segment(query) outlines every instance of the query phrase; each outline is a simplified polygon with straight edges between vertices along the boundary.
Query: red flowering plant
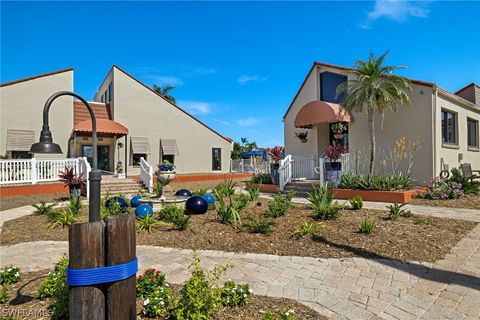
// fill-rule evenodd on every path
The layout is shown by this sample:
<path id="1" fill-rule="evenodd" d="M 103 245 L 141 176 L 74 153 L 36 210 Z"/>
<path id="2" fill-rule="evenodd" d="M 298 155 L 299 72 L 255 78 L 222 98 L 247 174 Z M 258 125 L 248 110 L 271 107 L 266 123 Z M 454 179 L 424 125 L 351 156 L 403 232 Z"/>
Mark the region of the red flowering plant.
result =
<path id="1" fill-rule="evenodd" d="M 143 274 L 139 275 L 137 278 L 137 285 L 136 283 L 137 295 L 139 297 L 145 297 L 149 296 L 157 289 L 165 285 L 165 275 L 159 271 L 154 268 L 149 268 L 144 270 Z"/>
<path id="2" fill-rule="evenodd" d="M 343 147 L 344 146 L 334 143 L 333 144 L 325 147 L 324 150 L 325 155 L 332 161 L 335 162 L 339 160 L 343 154 L 347 152 L 347 149 Z"/>
<path id="3" fill-rule="evenodd" d="M 64 183 L 65 186 L 69 186 L 78 185 L 82 184 L 84 180 L 84 176 L 83 172 L 79 174 L 74 173 L 74 168 L 69 166 L 66 166 L 63 172 L 61 170 L 58 176 L 59 180 Z"/>
<path id="4" fill-rule="evenodd" d="M 283 157 L 284 153 L 284 148 L 280 146 L 277 146 L 269 150 L 269 154 L 272 159 L 275 163 L 279 162 Z"/>

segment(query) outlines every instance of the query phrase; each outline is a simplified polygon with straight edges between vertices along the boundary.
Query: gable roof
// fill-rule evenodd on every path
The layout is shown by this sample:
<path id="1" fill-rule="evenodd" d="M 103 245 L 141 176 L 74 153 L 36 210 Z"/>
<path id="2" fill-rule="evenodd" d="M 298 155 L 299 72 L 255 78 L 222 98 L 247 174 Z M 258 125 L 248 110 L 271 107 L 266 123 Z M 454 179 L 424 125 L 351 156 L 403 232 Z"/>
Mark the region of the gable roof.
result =
<path id="1" fill-rule="evenodd" d="M 288 108 L 283 117 L 284 120 L 292 106 L 299 94 L 306 82 L 308 78 L 308 77 L 311 73 L 316 67 L 323 67 L 335 69 L 345 71 L 352 71 L 355 69 L 354 68 L 336 65 L 322 62 L 315 61 L 306 76 L 299 89 L 292 100 Z M 435 87 L 435 83 L 429 82 L 413 79 L 409 79 L 412 83 L 431 87 Z"/>
<path id="2" fill-rule="evenodd" d="M 113 64 L 112 69 L 115 68 L 123 73 L 136 82 L 141 85 L 148 90 L 155 94 L 158 98 L 162 99 L 169 104 L 185 114 L 211 131 L 223 139 L 230 143 L 231 141 L 230 139 L 222 135 L 189 113 L 182 108 L 175 104 L 170 101 L 162 96 L 158 94 L 151 88 L 139 80 L 134 77 L 130 74 L 118 66 Z M 110 70 L 108 74 L 107 72 L 107 77 L 110 72 Z"/>
<path id="3" fill-rule="evenodd" d="M 45 77 L 74 70 L 73 66 L 72 68 L 68 68 L 55 71 L 47 73 L 37 75 L 29 77 L 11 81 L 0 84 L 0 87 L 4 87 L 15 84 L 32 80 L 39 78 Z"/>

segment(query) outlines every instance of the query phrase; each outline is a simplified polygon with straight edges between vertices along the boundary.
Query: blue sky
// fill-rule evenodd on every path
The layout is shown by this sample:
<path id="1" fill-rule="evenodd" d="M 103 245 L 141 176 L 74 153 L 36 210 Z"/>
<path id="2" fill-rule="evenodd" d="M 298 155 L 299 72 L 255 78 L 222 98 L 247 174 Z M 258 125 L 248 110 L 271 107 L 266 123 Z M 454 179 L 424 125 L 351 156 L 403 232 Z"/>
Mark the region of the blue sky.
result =
<path id="1" fill-rule="evenodd" d="M 271 146 L 283 143 L 282 117 L 314 60 L 352 67 L 355 58 L 366 58 L 371 50 L 380 53 L 390 49 L 389 63 L 410 66 L 403 74 L 412 78 L 435 82 L 446 90 L 455 91 L 471 82 L 480 83 L 480 2 L 410 1 L 349 2 L 180 2 L 1 2 L 1 60 L 0 81 L 4 82 L 69 67 L 75 67 L 74 90 L 90 100 L 112 64 L 116 64 L 147 84 L 174 84 L 177 88 L 172 92 L 181 106 L 223 134 L 237 140 L 244 136 L 262 146 Z"/>

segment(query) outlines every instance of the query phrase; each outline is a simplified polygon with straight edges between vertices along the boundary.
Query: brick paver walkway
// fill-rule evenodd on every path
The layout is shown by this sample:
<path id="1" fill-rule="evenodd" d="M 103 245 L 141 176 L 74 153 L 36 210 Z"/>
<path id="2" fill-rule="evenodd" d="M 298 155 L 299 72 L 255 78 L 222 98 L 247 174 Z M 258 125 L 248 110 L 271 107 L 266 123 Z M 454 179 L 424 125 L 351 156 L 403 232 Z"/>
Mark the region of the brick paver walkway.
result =
<path id="1" fill-rule="evenodd" d="M 228 264 L 232 266 L 225 277 L 241 282 L 248 282 L 257 294 L 295 299 L 310 306 L 322 314 L 335 319 L 480 319 L 480 224 L 460 241 L 445 259 L 432 263 L 404 263 L 396 260 L 355 258 L 337 259 L 321 259 L 309 257 L 296 257 L 198 250 L 198 253 L 205 267 Z M 1 265 L 19 265 L 25 272 L 52 268 L 54 263 L 67 251 L 67 242 L 38 241 L 1 248 Z M 178 249 L 147 246 L 137 246 L 137 252 L 140 262 L 140 268 L 155 267 L 165 272 L 170 282 L 181 283 L 189 277 L 188 265 L 192 262 L 192 251 Z M 436 208 L 412 206 L 414 213 L 419 214 L 449 216 L 467 220 L 480 221 L 480 215 L 476 210 Z M 0 223 L 31 213 L 31 208 L 25 207 L 0 212 Z M 382 205 L 367 203 L 366 207 L 377 206 L 376 209 L 381 209 Z M 294 199 L 299 202 L 304 200 Z"/>

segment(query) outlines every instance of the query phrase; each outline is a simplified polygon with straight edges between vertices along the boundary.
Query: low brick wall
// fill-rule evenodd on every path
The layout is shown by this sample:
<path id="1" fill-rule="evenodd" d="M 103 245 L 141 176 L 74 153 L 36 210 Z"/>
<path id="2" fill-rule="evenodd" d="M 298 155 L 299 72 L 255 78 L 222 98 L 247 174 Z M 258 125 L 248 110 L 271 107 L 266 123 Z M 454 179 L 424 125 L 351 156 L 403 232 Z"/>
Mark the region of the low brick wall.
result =
<path id="1" fill-rule="evenodd" d="M 62 193 L 68 195 L 69 189 L 61 183 L 42 183 L 44 184 L 26 185 L 22 185 L 4 186 L 0 187 L 0 197 L 15 196 L 29 195 L 40 194 L 51 194 Z"/>

